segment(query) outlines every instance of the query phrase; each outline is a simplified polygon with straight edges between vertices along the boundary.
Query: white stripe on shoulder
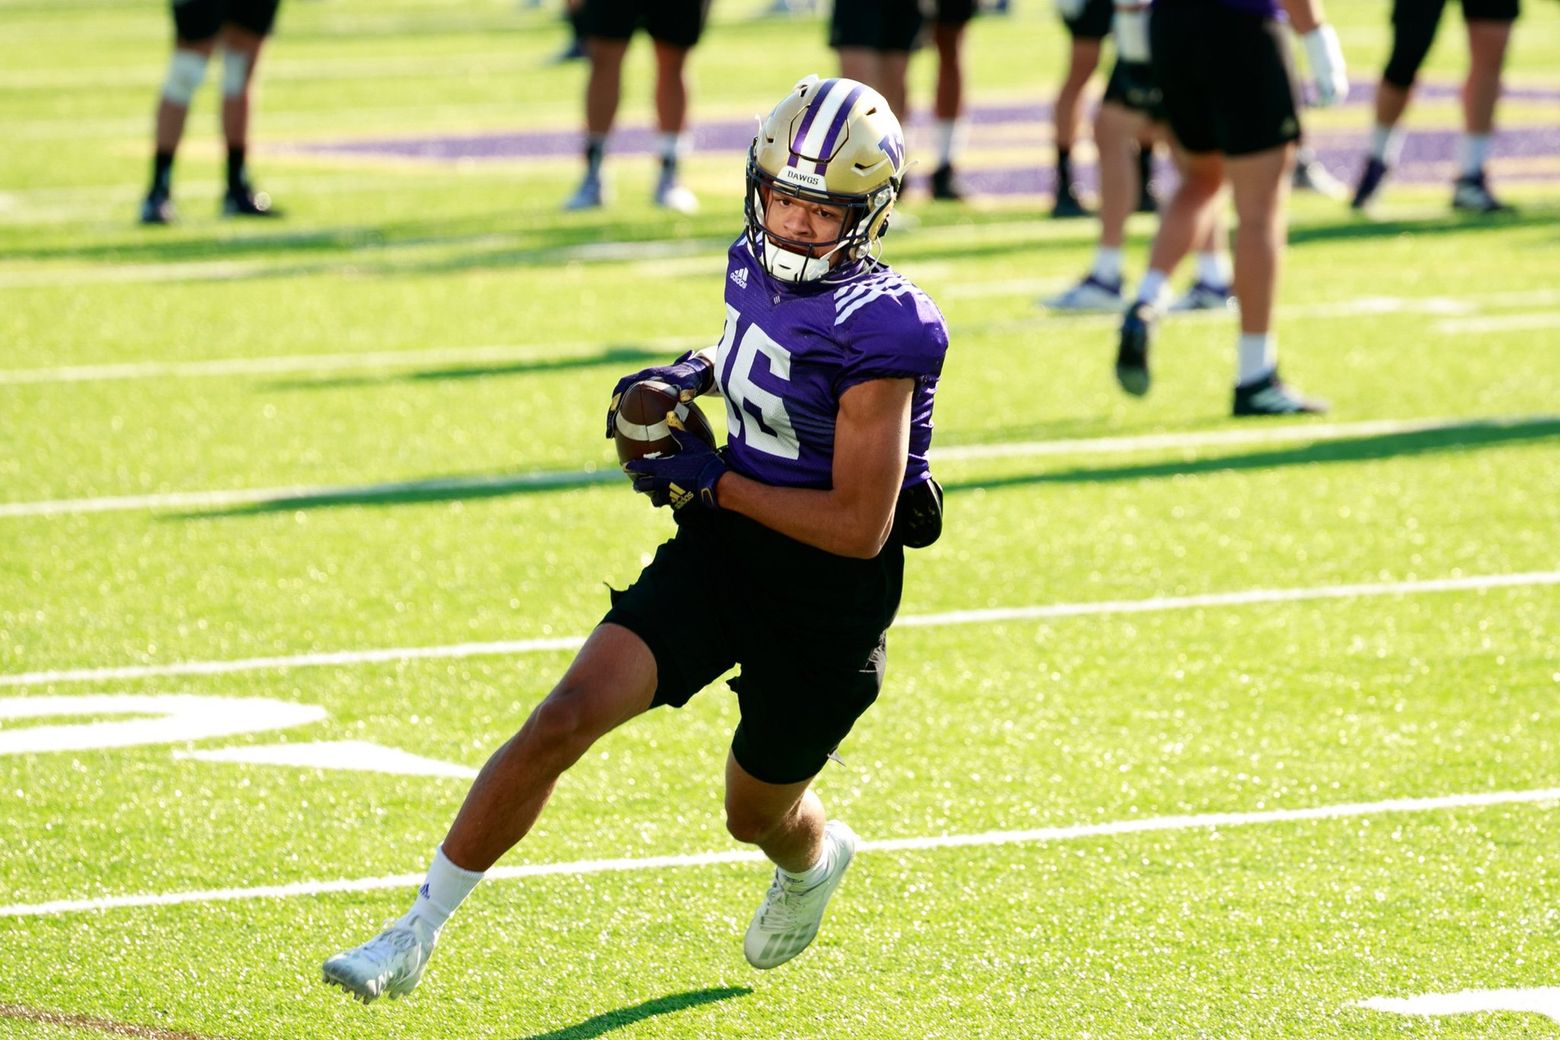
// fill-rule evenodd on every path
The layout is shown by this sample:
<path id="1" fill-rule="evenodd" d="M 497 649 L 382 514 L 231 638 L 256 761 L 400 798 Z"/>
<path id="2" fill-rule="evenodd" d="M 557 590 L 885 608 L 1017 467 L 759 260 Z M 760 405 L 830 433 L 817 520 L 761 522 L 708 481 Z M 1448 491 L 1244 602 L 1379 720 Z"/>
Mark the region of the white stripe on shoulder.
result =
<path id="1" fill-rule="evenodd" d="M 914 285 L 897 274 L 886 272 L 863 279 L 835 292 L 836 317 L 833 325 L 839 326 L 864 306 L 878 298 L 903 296 L 917 291 Z"/>

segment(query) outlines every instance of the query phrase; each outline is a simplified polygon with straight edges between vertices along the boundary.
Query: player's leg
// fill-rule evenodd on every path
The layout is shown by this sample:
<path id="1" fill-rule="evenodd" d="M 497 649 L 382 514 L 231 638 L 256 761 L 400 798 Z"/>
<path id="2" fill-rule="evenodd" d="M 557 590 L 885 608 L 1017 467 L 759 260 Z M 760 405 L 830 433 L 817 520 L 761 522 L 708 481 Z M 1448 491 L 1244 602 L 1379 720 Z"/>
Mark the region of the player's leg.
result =
<path id="1" fill-rule="evenodd" d="M 1136 158 L 1138 137 L 1148 122 L 1147 117 L 1129 108 L 1108 89 L 1094 120 L 1094 138 L 1098 154 L 1100 235 L 1090 271 L 1084 279 L 1061 294 L 1046 301 L 1046 305 L 1057 310 L 1077 312 L 1119 312 L 1124 304 L 1124 239 L 1127 220 L 1133 211 L 1139 188 Z M 1119 71 L 1112 74 L 1112 85 L 1116 81 Z"/>
<path id="2" fill-rule="evenodd" d="M 1119 334 L 1115 371 L 1119 386 L 1136 397 L 1145 394 L 1151 386 L 1148 360 L 1154 329 L 1163 309 L 1163 298 L 1174 270 L 1196 243 L 1207 241 L 1208 223 L 1224 182 L 1224 158 L 1216 152 L 1185 153 L 1177 161 L 1183 176 L 1171 198 L 1161 208 L 1161 221 L 1150 251 L 1149 265 L 1132 303 L 1126 308 Z"/>
<path id="3" fill-rule="evenodd" d="M 840 821 L 827 821 L 823 804 L 810 785 L 862 713 L 876 700 L 883 678 L 887 651 L 882 637 L 844 631 L 828 636 L 798 632 L 793 639 L 784 619 L 768 618 L 764 624 L 778 633 L 774 646 L 797 648 L 785 653 L 769 647 L 744 657 L 741 676 L 734 683 L 743 716 L 732 743 L 726 771 L 727 828 L 736 839 L 758 846 L 775 865 L 771 884 L 744 937 L 744 953 L 753 967 L 772 968 L 801 953 L 816 936 L 829 901 L 850 863 L 857 845 L 854 833 Z M 885 566 L 889 585 L 887 617 L 898 600 L 900 555 L 893 561 L 874 561 L 873 566 Z"/>
<path id="4" fill-rule="evenodd" d="M 1229 309 L 1234 306 L 1233 278 L 1229 254 L 1228 232 L 1225 216 L 1225 200 L 1222 192 L 1209 206 L 1192 245 L 1195 267 L 1194 279 L 1187 291 L 1170 305 L 1169 310 L 1179 312 Z M 1184 161 L 1184 153 L 1175 152 L 1177 163 Z"/>
<path id="5" fill-rule="evenodd" d="M 679 0 L 650 5 L 647 28 L 653 41 L 656 66 L 655 101 L 660 139 L 660 168 L 653 200 L 656 205 L 683 213 L 694 213 L 698 208 L 698 199 L 679 180 L 679 162 L 687 147 L 689 95 L 686 70 L 689 54 L 702 35 L 708 5 L 707 0 Z"/>
<path id="6" fill-rule="evenodd" d="M 615 120 L 621 93 L 621 71 L 624 58 L 637 23 L 637 8 L 624 0 L 583 0 L 578 16 L 585 35 L 585 49 L 589 64 L 584 102 L 585 122 L 584 174 L 580 185 L 563 206 L 569 211 L 601 207 L 606 201 L 607 193 L 602 172 L 606 145 Z"/>
<path id="7" fill-rule="evenodd" d="M 935 199 L 959 200 L 968 194 L 959 181 L 956 166 L 966 130 L 964 119 L 964 67 L 963 45 L 969 20 L 974 16 L 974 0 L 939 0 L 932 35 L 938 59 L 934 111 L 937 146 L 937 162 L 932 175 L 932 194 Z"/>
<path id="8" fill-rule="evenodd" d="M 324 966 L 324 979 L 367 1003 L 381 996 L 399 996 L 416 988 L 443 925 L 493 864 L 528 833 L 548 800 L 559 777 L 601 736 L 651 707 L 657 688 L 657 661 L 643 639 L 631 630 L 606 622 L 593 631 L 563 677 L 520 728 L 484 765 L 437 852 L 410 911 L 369 942 L 329 959 Z"/>
<path id="9" fill-rule="evenodd" d="M 168 224 L 177 216 L 171 200 L 171 181 L 174 162 L 184 131 L 190 104 L 205 76 L 208 60 L 215 46 L 222 14 L 215 0 L 191 0 L 173 7 L 175 40 L 166 76 L 159 93 L 154 130 L 154 160 L 150 183 L 141 208 L 140 219 L 143 224 Z"/>
<path id="10" fill-rule="evenodd" d="M 222 212 L 229 216 L 273 217 L 278 215 L 267 193 L 253 191 L 247 169 L 247 151 L 251 121 L 253 84 L 256 69 L 276 8 L 276 3 L 249 4 L 244 13 L 255 16 L 248 25 L 230 21 L 222 28 L 221 45 L 223 53 L 222 126 L 227 152 L 227 177 Z"/>
<path id="11" fill-rule="evenodd" d="M 1325 406 L 1305 398 L 1279 381 L 1272 321 L 1287 228 L 1287 204 L 1296 152 L 1302 134 L 1290 36 L 1286 27 L 1275 19 L 1256 21 L 1229 20 L 1224 49 L 1238 56 L 1227 71 L 1250 89 L 1221 100 L 1223 130 L 1220 140 L 1237 213 L 1234 253 L 1235 288 L 1240 314 L 1233 412 L 1237 415 L 1275 415 L 1325 411 Z"/>
<path id="12" fill-rule="evenodd" d="M 757 845 L 776 866 L 770 886 L 744 937 L 744 954 L 752 966 L 763 969 L 779 966 L 801 952 L 815 939 L 829 901 L 851 863 L 857 842 L 854 832 L 841 821 L 827 821 L 822 802 L 810 787 L 811 778 L 791 784 L 769 784 L 749 774 L 733 755 L 728 756 L 726 806 L 728 831 L 738 840 Z"/>
<path id="13" fill-rule="evenodd" d="M 1454 191 L 1453 204 L 1459 210 L 1483 213 L 1503 212 L 1511 209 L 1495 197 L 1488 186 L 1484 168 L 1494 127 L 1495 110 L 1501 93 L 1501 76 L 1513 24 L 1511 19 L 1474 17 L 1474 13 L 1485 13 L 1477 6 L 1465 7 L 1470 63 L 1462 94 L 1464 129 L 1459 151 L 1459 174 Z M 1517 8 L 1513 2 L 1508 10 L 1514 19 Z M 1488 13 L 1505 15 L 1508 11 L 1496 9 Z M 1503 7 L 1485 0 L 1484 7 Z"/>
<path id="14" fill-rule="evenodd" d="M 1384 179 L 1398 161 L 1403 146 L 1403 133 L 1399 124 L 1411 98 L 1418 71 L 1433 43 L 1446 0 L 1395 0 L 1392 12 L 1392 49 L 1377 89 L 1369 150 L 1352 198 L 1351 207 L 1357 211 L 1367 211 L 1376 199 Z"/>
<path id="15" fill-rule="evenodd" d="M 1292 141 L 1275 149 L 1230 158 L 1227 163 L 1237 215 L 1234 252 L 1235 292 L 1239 304 L 1240 322 L 1233 414 L 1247 416 L 1324 412 L 1325 404 L 1306 398 L 1279 379 L 1277 346 L 1272 321 L 1287 230 L 1287 198 L 1295 147 Z"/>
<path id="16" fill-rule="evenodd" d="M 679 163 L 687 147 L 687 126 L 688 92 L 685 69 L 689 48 L 655 39 L 656 80 L 655 99 L 660 139 L 660 169 L 653 200 L 656 205 L 684 213 L 697 212 L 698 198 L 679 181 Z"/>
<path id="17" fill-rule="evenodd" d="M 1054 105 L 1054 127 L 1056 158 L 1056 186 L 1052 217 L 1067 218 L 1087 216 L 1088 212 L 1080 198 L 1073 178 L 1072 151 L 1078 137 L 1085 89 L 1099 62 L 1102 39 L 1074 36 L 1070 44 L 1067 70 Z"/>

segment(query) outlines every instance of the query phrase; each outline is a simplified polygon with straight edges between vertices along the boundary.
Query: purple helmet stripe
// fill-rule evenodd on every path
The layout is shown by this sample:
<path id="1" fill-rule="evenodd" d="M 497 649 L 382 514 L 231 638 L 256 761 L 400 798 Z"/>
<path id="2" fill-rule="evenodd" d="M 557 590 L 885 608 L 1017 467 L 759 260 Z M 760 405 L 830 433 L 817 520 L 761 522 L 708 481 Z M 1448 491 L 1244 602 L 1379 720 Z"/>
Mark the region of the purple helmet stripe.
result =
<path id="1" fill-rule="evenodd" d="M 827 160 L 833 153 L 837 146 L 838 138 L 856 103 L 865 88 L 858 84 L 847 95 L 836 111 L 818 155 L 824 160 L 817 164 L 816 173 L 825 174 L 827 167 Z"/>
<path id="2" fill-rule="evenodd" d="M 832 78 L 822 82 L 817 90 L 809 101 L 807 109 L 790 143 L 790 154 L 787 165 L 798 166 L 800 147 L 806 138 L 823 100 L 837 83 L 837 79 Z"/>

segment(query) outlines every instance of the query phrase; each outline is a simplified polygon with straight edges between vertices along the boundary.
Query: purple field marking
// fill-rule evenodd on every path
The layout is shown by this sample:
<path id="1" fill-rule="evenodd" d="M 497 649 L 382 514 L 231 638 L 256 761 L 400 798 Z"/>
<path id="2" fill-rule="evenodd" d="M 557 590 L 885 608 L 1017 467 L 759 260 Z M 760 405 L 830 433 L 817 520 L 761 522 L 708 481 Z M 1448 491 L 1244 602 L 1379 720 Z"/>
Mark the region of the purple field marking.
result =
<path id="1" fill-rule="evenodd" d="M 579 131 L 546 130 L 313 143 L 294 146 L 298 151 L 314 154 L 396 158 L 434 162 L 539 160 L 574 155 L 582 151 Z M 1438 183 L 1450 177 L 1447 165 L 1454 160 L 1459 131 L 1445 128 L 1409 130 L 1401 162 L 1392 177 L 1398 183 Z M 1054 172 L 1048 161 L 1034 168 L 969 168 L 960 172 L 970 189 L 983 195 L 1048 194 L 1054 190 Z M 1043 135 L 1051 120 L 1050 102 L 979 105 L 970 111 L 973 142 L 978 148 L 983 130 L 1016 124 L 1034 127 L 1036 148 L 1044 147 Z M 1560 127 L 1554 126 L 1498 130 L 1492 145 L 1492 157 L 1498 160 L 1560 156 Z M 1310 137 L 1318 158 L 1334 175 L 1347 179 L 1357 172 L 1365 146 L 1366 132 L 1363 122 L 1359 131 L 1323 131 Z M 752 140 L 757 118 L 708 122 L 695 125 L 690 132 L 692 151 L 741 154 Z M 612 155 L 653 155 L 658 147 L 659 133 L 646 125 L 615 129 L 609 148 Z M 1560 88 L 1516 87 L 1505 90 L 1510 100 L 1560 101 Z M 1459 88 L 1451 84 L 1422 84 L 1416 92 L 1421 99 L 1456 98 Z M 1374 83 L 1356 83 L 1348 108 L 1367 108 L 1374 93 Z M 1079 182 L 1089 190 L 1096 186 L 1092 163 L 1075 166 Z M 1551 180 L 1552 174 L 1503 172 L 1501 180 Z M 1165 161 L 1160 174 L 1173 175 Z"/>

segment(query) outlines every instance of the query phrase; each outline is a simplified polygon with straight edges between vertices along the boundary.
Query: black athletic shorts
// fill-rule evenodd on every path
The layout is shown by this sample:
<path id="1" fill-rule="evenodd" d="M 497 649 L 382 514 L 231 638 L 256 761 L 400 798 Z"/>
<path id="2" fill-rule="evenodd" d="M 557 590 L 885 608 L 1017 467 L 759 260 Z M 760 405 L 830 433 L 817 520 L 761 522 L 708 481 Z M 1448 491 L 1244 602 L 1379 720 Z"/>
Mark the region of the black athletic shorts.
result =
<path id="1" fill-rule="evenodd" d="M 178 38 L 191 41 L 203 41 L 216 37 L 224 24 L 234 24 L 263 37 L 270 35 L 281 0 L 172 0 L 172 11 Z"/>
<path id="2" fill-rule="evenodd" d="M 1153 66 L 1149 63 L 1131 63 L 1118 58 L 1109 77 L 1104 95 L 1104 100 L 1113 102 L 1146 116 L 1155 121 L 1163 121 L 1165 117 L 1162 94 L 1153 75 Z"/>
<path id="3" fill-rule="evenodd" d="M 1114 12 L 1114 0 L 1087 0 L 1086 6 L 1076 19 L 1064 19 L 1064 23 L 1073 39 L 1100 40 L 1110 34 Z"/>
<path id="4" fill-rule="evenodd" d="M 733 513 L 687 510 L 678 516 L 678 530 L 626 591 L 612 593 L 613 605 L 602 620 L 638 633 L 654 655 L 659 675 L 654 704 L 679 707 L 736 664 L 741 670 L 729 683 L 738 696 L 741 718 L 730 747 L 739 765 L 759 780 L 774 784 L 794 783 L 814 776 L 880 692 L 886 660 L 885 634 L 900 603 L 904 549 L 893 541 L 873 560 L 847 559 L 807 546 Z"/>
<path id="5" fill-rule="evenodd" d="M 835 0 L 831 16 L 828 44 L 831 48 L 861 48 L 879 51 L 911 51 L 916 47 L 925 19 L 918 0 Z"/>
<path id="6" fill-rule="evenodd" d="M 672 46 L 690 48 L 700 40 L 707 17 L 710 0 L 584 0 L 579 15 L 579 25 L 583 36 L 617 40 L 629 40 L 637 29 L 644 28 L 653 39 Z"/>
<path id="7" fill-rule="evenodd" d="M 1167 122 L 1180 145 L 1191 153 L 1217 152 L 1231 157 L 1258 153 L 1298 140 L 1301 134 L 1292 58 L 1285 25 L 1277 20 L 1232 9 L 1218 0 L 1188 0 L 1172 4 L 1154 4 L 1150 24 L 1153 74 L 1161 90 Z"/>
<path id="8" fill-rule="evenodd" d="M 1406 89 L 1412 87 L 1420 67 L 1431 49 L 1445 5 L 1446 0 L 1395 0 L 1392 11 L 1393 40 L 1391 53 L 1383 74 L 1383 80 Z M 1464 21 L 1481 21 L 1512 22 L 1519 16 L 1520 0 L 1462 0 Z"/>

